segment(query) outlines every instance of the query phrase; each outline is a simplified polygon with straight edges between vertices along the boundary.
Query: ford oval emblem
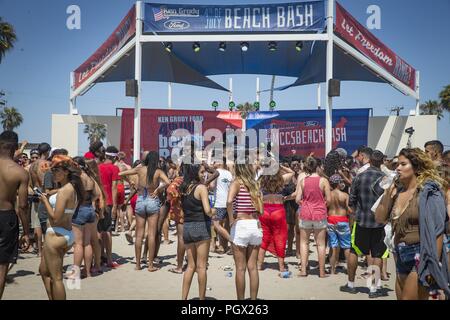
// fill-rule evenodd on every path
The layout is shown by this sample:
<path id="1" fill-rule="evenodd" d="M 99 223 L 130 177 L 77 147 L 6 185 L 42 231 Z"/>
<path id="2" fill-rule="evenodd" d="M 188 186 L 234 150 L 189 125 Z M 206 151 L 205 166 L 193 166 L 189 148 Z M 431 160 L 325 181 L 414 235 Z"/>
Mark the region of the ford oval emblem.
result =
<path id="1" fill-rule="evenodd" d="M 164 23 L 164 27 L 167 29 L 172 30 L 184 30 L 189 28 L 190 26 L 191 25 L 187 22 L 182 20 L 169 20 Z"/>
<path id="2" fill-rule="evenodd" d="M 304 125 L 305 125 L 305 127 L 317 126 L 319 125 L 318 121 L 306 121 Z"/>

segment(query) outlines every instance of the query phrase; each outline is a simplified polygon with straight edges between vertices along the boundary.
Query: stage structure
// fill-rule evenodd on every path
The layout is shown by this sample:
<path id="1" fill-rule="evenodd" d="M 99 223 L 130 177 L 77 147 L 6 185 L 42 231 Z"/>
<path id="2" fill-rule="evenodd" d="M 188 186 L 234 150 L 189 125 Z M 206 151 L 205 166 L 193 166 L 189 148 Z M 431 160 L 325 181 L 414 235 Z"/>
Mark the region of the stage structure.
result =
<path id="1" fill-rule="evenodd" d="M 134 159 L 140 159 L 141 145 L 141 99 L 142 81 L 159 81 L 194 85 L 228 91 L 223 87 L 207 77 L 222 74 L 260 74 L 286 76 L 298 78 L 293 84 L 282 89 L 313 83 L 325 83 L 326 96 L 325 123 L 325 152 L 332 150 L 332 118 L 333 100 L 329 84 L 335 80 L 346 81 L 362 81 L 388 83 L 402 93 L 415 99 L 417 116 L 419 103 L 419 73 L 374 36 L 334 0 L 302 0 L 288 3 L 262 4 L 239 4 L 235 5 L 211 4 L 204 5 L 149 3 L 137 1 L 114 32 L 98 50 L 71 75 L 70 114 L 77 114 L 76 98 L 86 92 L 97 83 L 135 79 L 134 134 Z"/>

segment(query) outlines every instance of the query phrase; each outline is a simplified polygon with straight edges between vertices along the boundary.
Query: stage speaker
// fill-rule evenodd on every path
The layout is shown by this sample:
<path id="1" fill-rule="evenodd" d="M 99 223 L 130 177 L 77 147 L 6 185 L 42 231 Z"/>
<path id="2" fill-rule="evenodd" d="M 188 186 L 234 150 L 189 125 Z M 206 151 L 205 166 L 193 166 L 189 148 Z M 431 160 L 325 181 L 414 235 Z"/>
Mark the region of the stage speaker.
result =
<path id="1" fill-rule="evenodd" d="M 133 79 L 131 80 L 126 80 L 126 96 L 129 97 L 137 97 L 138 93 L 138 85 L 137 80 Z"/>
<path id="2" fill-rule="evenodd" d="M 340 95 L 340 80 L 335 79 L 331 79 L 329 82 L 328 93 L 329 97 L 339 97 Z"/>

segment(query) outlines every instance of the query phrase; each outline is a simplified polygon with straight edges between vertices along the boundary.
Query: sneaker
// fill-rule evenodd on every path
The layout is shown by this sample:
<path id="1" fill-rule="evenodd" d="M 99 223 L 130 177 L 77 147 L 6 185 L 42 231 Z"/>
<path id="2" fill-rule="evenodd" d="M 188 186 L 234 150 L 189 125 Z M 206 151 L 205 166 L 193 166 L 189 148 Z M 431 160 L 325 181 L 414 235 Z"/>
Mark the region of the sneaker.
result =
<path id="1" fill-rule="evenodd" d="M 350 288 L 347 284 L 345 285 L 340 287 L 340 291 L 342 292 L 346 292 L 352 294 L 357 294 L 357 292 L 356 288 Z"/>

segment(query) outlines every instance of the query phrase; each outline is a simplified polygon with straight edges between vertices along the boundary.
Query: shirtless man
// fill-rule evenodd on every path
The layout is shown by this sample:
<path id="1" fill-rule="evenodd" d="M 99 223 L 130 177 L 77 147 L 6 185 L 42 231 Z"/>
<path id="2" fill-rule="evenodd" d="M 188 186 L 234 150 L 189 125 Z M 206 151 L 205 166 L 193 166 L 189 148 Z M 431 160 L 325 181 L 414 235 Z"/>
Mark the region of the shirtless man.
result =
<path id="1" fill-rule="evenodd" d="M 5 131 L 0 136 L 0 300 L 2 297 L 9 265 L 10 264 L 15 264 L 18 256 L 19 240 L 19 225 L 18 216 L 22 225 L 24 234 L 22 238 L 28 248 L 30 242 L 28 235 L 29 229 L 29 223 L 26 215 L 28 204 L 28 184 L 29 178 L 27 172 L 21 167 L 13 161 L 14 153 L 18 147 L 18 138 L 17 134 L 11 131 Z M 15 212 L 15 202 L 18 197 L 18 213 Z"/>
<path id="2" fill-rule="evenodd" d="M 331 194 L 331 200 L 328 209 L 328 226 L 327 228 L 329 245 L 332 251 L 330 259 L 331 270 L 331 274 L 336 274 L 336 266 L 339 261 L 339 252 L 341 248 L 344 249 L 346 259 L 348 259 L 351 245 L 351 232 L 349 222 L 349 217 L 350 209 L 348 204 L 349 202 L 349 195 L 341 191 L 345 186 L 342 178 L 338 173 L 330 177 L 330 185 L 332 189 Z"/>

